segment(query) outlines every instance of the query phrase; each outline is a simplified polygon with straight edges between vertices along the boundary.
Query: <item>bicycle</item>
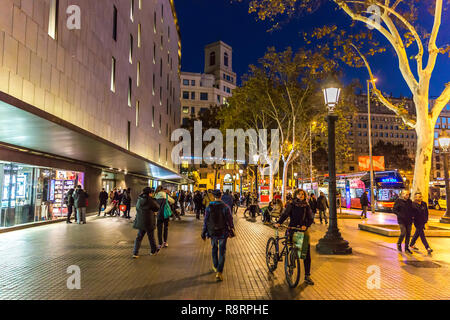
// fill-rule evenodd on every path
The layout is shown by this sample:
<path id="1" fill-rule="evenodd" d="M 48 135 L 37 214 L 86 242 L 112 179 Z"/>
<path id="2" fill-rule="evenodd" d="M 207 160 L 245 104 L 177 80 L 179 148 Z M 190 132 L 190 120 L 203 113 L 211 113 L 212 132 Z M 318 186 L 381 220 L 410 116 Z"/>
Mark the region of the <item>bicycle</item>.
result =
<path id="1" fill-rule="evenodd" d="M 266 246 L 266 263 L 270 272 L 272 273 L 277 269 L 278 263 L 282 261 L 284 256 L 286 257 L 285 262 L 285 274 L 286 280 L 290 288 L 294 288 L 298 285 L 300 278 L 301 269 L 300 264 L 300 260 L 298 254 L 297 248 L 295 248 L 293 243 L 289 241 L 288 236 L 280 237 L 279 234 L 278 229 L 276 229 L 275 236 L 270 238 L 269 239 Z M 304 232 L 305 231 L 298 228 L 291 227 L 287 227 L 287 229 L 290 229 Z M 280 240 L 283 247 L 280 253 L 279 244 Z"/>

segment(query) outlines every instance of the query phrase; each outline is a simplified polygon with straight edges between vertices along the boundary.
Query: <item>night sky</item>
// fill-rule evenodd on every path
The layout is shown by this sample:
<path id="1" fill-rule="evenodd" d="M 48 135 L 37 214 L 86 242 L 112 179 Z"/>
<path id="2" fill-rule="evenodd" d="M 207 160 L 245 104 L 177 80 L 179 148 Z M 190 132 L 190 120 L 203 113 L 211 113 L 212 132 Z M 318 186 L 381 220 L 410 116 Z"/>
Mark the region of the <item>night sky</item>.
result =
<path id="1" fill-rule="evenodd" d="M 267 48 L 273 46 L 280 51 L 291 45 L 294 49 L 302 46 L 301 32 L 306 31 L 328 24 L 336 24 L 341 27 L 350 25 L 350 19 L 332 3 L 326 4 L 318 11 L 310 15 L 293 18 L 280 29 L 269 33 L 271 23 L 257 21 L 255 15 L 248 14 L 248 2 L 236 3 L 229 0 L 175 0 L 175 3 L 180 25 L 182 42 L 182 71 L 191 72 L 203 72 L 203 63 L 204 59 L 203 48 L 206 44 L 221 40 L 233 47 L 233 69 L 238 75 L 238 79 L 247 72 L 249 64 L 256 64 L 258 59 L 263 56 Z M 411 96 L 409 90 L 398 69 L 398 64 L 389 48 L 386 53 L 369 61 L 375 75 L 379 80 L 378 87 L 386 93 L 391 93 L 395 96 Z M 450 60 L 448 56 L 440 55 L 433 76 L 430 91 L 430 97 L 437 96 L 442 92 L 445 83 L 450 81 Z M 442 18 L 442 24 L 440 34 L 437 45 L 450 42 L 450 15 L 447 11 Z M 358 77 L 364 85 L 368 77 L 367 70 L 344 67 L 345 82 Z M 418 50 L 412 49 L 411 55 Z M 387 44 L 384 40 L 381 44 Z M 415 69 L 415 63 L 411 67 Z M 430 24 L 431 20 L 426 22 Z"/>

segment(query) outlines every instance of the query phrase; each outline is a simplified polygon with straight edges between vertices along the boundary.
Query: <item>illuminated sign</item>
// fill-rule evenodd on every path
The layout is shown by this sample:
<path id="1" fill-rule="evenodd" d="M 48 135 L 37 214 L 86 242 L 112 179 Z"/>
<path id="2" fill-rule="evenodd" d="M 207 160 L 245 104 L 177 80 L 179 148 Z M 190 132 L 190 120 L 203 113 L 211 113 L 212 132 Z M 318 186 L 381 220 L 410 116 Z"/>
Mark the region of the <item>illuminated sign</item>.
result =
<path id="1" fill-rule="evenodd" d="M 385 178 L 381 179 L 381 182 L 386 183 L 398 183 L 399 181 L 397 179 L 393 178 Z"/>

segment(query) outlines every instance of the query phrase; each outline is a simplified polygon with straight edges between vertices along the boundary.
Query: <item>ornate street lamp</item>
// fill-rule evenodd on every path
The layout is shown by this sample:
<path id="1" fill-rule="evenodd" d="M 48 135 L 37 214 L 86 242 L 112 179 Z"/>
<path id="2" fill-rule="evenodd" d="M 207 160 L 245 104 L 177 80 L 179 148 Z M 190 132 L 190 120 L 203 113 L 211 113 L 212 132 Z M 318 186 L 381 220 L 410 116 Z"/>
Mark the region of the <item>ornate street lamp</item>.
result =
<path id="1" fill-rule="evenodd" d="M 255 182 L 256 198 L 259 203 L 259 198 L 258 181 L 258 166 L 259 156 L 260 155 L 256 154 L 252 156 L 255 164 Z"/>
<path id="2" fill-rule="evenodd" d="M 244 172 L 241 168 L 239 171 L 240 187 L 240 195 L 242 195 L 242 191 L 243 177 L 243 172 Z"/>
<path id="3" fill-rule="evenodd" d="M 336 194 L 336 170 L 335 139 L 335 124 L 338 118 L 338 117 L 335 113 L 335 109 L 338 104 L 341 90 L 337 84 L 330 84 L 323 90 L 325 101 L 328 111 L 327 121 L 328 123 L 328 152 L 329 174 L 329 227 L 327 232 L 324 237 L 320 239 L 316 247 L 317 252 L 321 254 L 338 254 L 343 255 L 352 253 L 352 249 L 347 241 L 343 239 L 338 228 L 337 221 Z"/>
<path id="4" fill-rule="evenodd" d="M 450 193 L 449 172 L 448 165 L 448 154 L 450 150 L 450 136 L 444 128 L 441 132 L 438 138 L 439 145 L 444 159 L 444 175 L 445 179 L 446 199 L 447 208 L 445 214 L 440 220 L 441 223 L 450 223 L 450 201 L 449 197 Z"/>

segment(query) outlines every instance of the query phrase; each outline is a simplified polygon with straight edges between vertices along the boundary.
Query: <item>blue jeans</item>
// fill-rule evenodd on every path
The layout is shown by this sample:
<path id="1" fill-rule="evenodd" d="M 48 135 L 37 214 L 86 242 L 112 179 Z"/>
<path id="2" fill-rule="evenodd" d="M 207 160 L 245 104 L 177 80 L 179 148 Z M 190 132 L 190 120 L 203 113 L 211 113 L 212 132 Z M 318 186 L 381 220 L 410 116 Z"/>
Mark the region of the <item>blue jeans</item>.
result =
<path id="1" fill-rule="evenodd" d="M 225 261 L 227 238 L 221 238 L 213 237 L 212 239 L 211 237 L 212 251 L 213 266 L 216 268 L 218 272 L 223 272 Z"/>

